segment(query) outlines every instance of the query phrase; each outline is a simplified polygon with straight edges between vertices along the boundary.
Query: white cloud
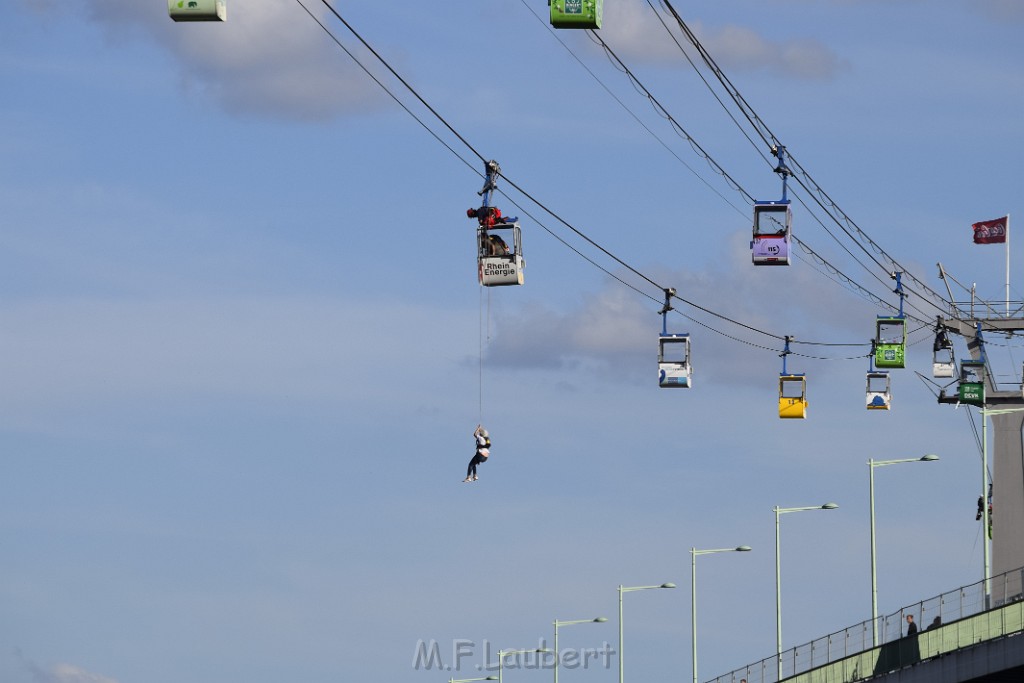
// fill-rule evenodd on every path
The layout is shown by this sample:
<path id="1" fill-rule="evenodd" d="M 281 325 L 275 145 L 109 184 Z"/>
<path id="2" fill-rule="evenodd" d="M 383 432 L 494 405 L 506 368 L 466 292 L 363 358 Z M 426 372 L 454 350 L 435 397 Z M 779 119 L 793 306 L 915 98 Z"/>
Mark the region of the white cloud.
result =
<path id="1" fill-rule="evenodd" d="M 214 96 L 228 112 L 237 115 L 251 114 L 305 120 L 328 120 L 344 114 L 364 111 L 375 106 L 382 93 L 306 14 L 293 5 L 282 3 L 252 3 L 233 13 L 226 24 L 197 26 L 165 24 L 158 31 L 163 43 L 178 57 L 183 79 L 187 86 L 204 90 Z M 357 51 L 364 64 L 369 63 L 364 52 Z"/>
<path id="2" fill-rule="evenodd" d="M 825 79 L 833 77 L 841 68 L 841 60 L 825 45 L 812 37 L 779 42 L 769 41 L 750 28 L 736 25 L 728 25 L 717 28 L 706 27 L 699 21 L 686 22 L 721 68 L 748 71 L 764 70 L 807 79 Z M 622 57 L 658 61 L 682 59 L 678 46 L 666 35 L 665 30 L 646 2 L 635 1 L 611 4 L 605 11 L 605 19 L 601 32 L 611 47 Z M 690 54 L 696 54 L 679 32 L 673 31 Z M 673 21 L 665 12 L 666 22 Z"/>
<path id="3" fill-rule="evenodd" d="M 119 683 L 116 679 L 87 671 L 80 667 L 65 663 L 59 663 L 47 668 L 41 666 L 25 657 L 19 650 L 16 654 L 21 661 L 31 674 L 33 683 Z"/>
<path id="4" fill-rule="evenodd" d="M 208 95 L 229 113 L 238 116 L 254 116 L 307 121 L 323 121 L 376 108 L 387 97 L 297 4 L 258 0 L 229 4 L 228 22 L 173 23 L 160 3 L 144 3 L 133 0 L 87 0 L 85 7 L 88 18 L 104 28 L 107 39 L 118 44 L 137 37 L 157 43 L 170 53 L 184 90 Z M 370 69 L 374 67 L 364 51 L 356 49 L 356 45 L 335 20 L 320 18 Z M 58 4 L 25 2 L 33 11 L 66 11 Z"/>
<path id="5" fill-rule="evenodd" d="M 58 664 L 51 668 L 50 679 L 54 683 L 118 683 L 115 679 L 98 674 L 92 673 L 78 667 L 68 664 Z"/>

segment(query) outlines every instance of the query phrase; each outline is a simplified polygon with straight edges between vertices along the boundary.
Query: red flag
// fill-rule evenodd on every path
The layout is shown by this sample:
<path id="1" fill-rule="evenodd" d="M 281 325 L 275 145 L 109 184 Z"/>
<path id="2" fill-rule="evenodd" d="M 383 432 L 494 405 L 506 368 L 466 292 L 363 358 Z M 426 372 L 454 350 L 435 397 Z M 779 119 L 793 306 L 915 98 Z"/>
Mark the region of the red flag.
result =
<path id="1" fill-rule="evenodd" d="M 978 244 L 999 243 L 1005 243 L 1007 232 L 1007 221 L 1008 217 L 1001 218 L 972 224 L 974 232 L 974 243 Z"/>

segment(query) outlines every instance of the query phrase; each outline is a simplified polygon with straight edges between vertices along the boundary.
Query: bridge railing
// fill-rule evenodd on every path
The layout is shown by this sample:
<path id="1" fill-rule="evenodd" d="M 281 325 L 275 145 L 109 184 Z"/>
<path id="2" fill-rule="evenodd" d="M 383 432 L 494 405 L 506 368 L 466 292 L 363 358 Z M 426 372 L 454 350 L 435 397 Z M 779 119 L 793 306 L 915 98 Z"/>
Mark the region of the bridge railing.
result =
<path id="1" fill-rule="evenodd" d="M 878 618 L 879 646 L 898 641 L 905 635 L 908 615 L 912 616 L 919 630 L 924 631 L 974 616 L 1009 603 L 1024 600 L 1024 567 L 993 577 L 988 582 L 987 597 L 985 581 L 980 581 L 903 608 L 898 611 Z M 876 648 L 871 619 L 783 652 L 781 657 L 773 656 L 710 680 L 708 683 L 775 683 L 833 662 Z"/>

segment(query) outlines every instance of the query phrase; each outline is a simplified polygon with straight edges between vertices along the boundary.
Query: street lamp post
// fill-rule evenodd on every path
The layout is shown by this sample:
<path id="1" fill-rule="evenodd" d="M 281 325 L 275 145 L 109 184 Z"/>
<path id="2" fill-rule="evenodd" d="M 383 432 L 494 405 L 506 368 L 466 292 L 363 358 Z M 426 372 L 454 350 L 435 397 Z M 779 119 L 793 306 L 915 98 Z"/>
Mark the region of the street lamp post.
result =
<path id="1" fill-rule="evenodd" d="M 554 683 L 558 683 L 558 671 L 560 660 L 560 651 L 558 645 L 558 630 L 560 626 L 572 625 L 586 623 L 604 623 L 608 619 L 604 617 L 600 617 L 591 619 L 571 620 L 564 621 L 556 620 L 553 622 L 554 628 L 554 638 L 553 642 L 554 656 Z"/>
<path id="2" fill-rule="evenodd" d="M 498 675 L 497 679 L 499 683 L 502 683 L 503 662 L 505 656 L 510 655 L 537 653 L 543 653 L 550 652 L 550 650 L 543 648 L 512 650 L 505 651 L 499 650 L 498 655 Z M 494 680 L 490 678 L 486 680 Z"/>
<path id="3" fill-rule="evenodd" d="M 838 505 L 834 503 L 827 503 L 823 505 L 786 508 L 774 507 L 775 517 L 776 573 L 776 606 L 777 628 L 777 666 L 778 680 L 782 678 L 782 665 L 781 661 L 782 647 L 781 587 L 780 569 L 781 565 L 780 556 L 780 515 L 786 513 L 819 510 L 827 510 L 838 509 Z"/>
<path id="4" fill-rule="evenodd" d="M 697 636 L 696 603 L 696 556 L 701 555 L 726 552 L 743 552 L 750 551 L 751 547 L 745 545 L 731 548 L 699 550 L 691 546 L 691 622 L 692 644 L 692 663 L 693 683 L 697 683 Z"/>
<path id="5" fill-rule="evenodd" d="M 618 653 L 619 667 L 619 683 L 624 683 L 623 648 L 623 594 L 629 592 L 652 589 L 671 588 L 676 588 L 675 583 L 665 583 L 658 585 L 630 587 L 618 586 L 619 600 L 619 649 Z"/>
<path id="6" fill-rule="evenodd" d="M 878 467 L 902 463 L 915 462 L 927 462 L 939 460 L 938 455 L 929 454 L 918 458 L 913 458 L 889 460 L 876 460 L 872 459 L 868 461 L 869 469 L 869 495 L 870 531 L 871 584 L 873 641 L 873 647 L 879 646 L 877 596 L 876 551 L 874 502 L 874 469 Z"/>

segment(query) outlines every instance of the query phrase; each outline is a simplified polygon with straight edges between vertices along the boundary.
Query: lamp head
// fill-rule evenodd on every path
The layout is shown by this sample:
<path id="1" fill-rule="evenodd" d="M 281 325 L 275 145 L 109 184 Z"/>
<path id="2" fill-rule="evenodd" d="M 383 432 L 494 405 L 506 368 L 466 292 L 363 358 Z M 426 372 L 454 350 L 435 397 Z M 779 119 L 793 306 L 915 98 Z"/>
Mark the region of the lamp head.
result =
<path id="1" fill-rule="evenodd" d="M 744 545 L 736 548 L 735 549 L 736 551 L 745 552 L 751 551 L 753 549 L 749 546 Z"/>
<path id="2" fill-rule="evenodd" d="M 932 454 L 928 454 L 920 458 L 921 461 L 935 461 L 940 459 L 938 455 Z"/>
<path id="3" fill-rule="evenodd" d="M 839 507 L 838 504 L 829 502 L 821 506 L 821 509 L 832 510 L 832 509 L 836 509 Z"/>
<path id="4" fill-rule="evenodd" d="M 603 623 L 608 621 L 608 619 L 604 617 L 598 617 L 600 618 L 595 618 L 593 621 L 597 623 Z"/>
<path id="5" fill-rule="evenodd" d="M 663 588 L 676 588 L 676 584 L 668 582 L 670 583 L 665 583 L 658 587 Z"/>

